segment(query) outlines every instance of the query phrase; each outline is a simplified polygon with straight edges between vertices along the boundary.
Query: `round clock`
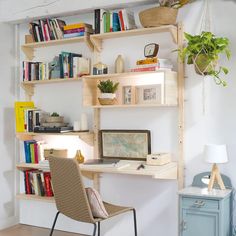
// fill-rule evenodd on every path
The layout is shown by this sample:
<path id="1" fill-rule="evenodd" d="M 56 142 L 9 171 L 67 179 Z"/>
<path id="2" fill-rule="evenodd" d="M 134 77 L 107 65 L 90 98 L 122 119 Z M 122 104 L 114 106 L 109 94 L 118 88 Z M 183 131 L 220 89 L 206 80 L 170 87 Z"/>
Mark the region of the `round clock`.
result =
<path id="1" fill-rule="evenodd" d="M 151 57 L 156 57 L 159 49 L 159 45 L 155 43 L 149 43 L 151 44 L 147 44 L 144 48 L 144 56 L 148 58 Z"/>

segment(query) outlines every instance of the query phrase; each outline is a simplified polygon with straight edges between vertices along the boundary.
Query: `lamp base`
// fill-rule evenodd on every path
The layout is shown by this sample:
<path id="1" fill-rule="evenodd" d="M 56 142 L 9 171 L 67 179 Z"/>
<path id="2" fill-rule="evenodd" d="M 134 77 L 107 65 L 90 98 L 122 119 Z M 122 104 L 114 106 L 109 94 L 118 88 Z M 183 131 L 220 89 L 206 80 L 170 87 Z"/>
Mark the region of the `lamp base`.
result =
<path id="1" fill-rule="evenodd" d="M 218 166 L 215 164 L 213 164 L 211 173 L 210 180 L 208 186 L 208 191 L 212 191 L 213 186 L 215 182 L 219 184 L 217 185 L 219 185 L 221 190 L 225 190 L 225 186 L 221 177 Z"/>

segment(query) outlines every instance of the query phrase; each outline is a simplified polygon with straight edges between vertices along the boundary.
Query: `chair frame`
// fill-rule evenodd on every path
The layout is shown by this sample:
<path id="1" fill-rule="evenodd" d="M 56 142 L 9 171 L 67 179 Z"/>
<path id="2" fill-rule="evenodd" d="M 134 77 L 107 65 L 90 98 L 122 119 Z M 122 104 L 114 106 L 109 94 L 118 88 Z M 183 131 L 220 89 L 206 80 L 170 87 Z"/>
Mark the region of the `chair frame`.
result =
<path id="1" fill-rule="evenodd" d="M 97 234 L 97 236 L 100 236 L 100 223 L 101 221 L 96 222 L 99 224 L 93 223 L 91 223 L 95 226 L 94 227 L 92 236 L 96 236 L 96 232 Z M 134 229 L 135 236 L 137 236 L 137 222 L 136 215 L 136 211 L 133 207 L 132 212 L 133 210 Z M 60 214 L 59 210 L 56 214 L 56 216 L 55 216 L 53 224 L 51 229 L 50 234 L 49 236 L 53 236 L 54 229 L 59 215 Z"/>

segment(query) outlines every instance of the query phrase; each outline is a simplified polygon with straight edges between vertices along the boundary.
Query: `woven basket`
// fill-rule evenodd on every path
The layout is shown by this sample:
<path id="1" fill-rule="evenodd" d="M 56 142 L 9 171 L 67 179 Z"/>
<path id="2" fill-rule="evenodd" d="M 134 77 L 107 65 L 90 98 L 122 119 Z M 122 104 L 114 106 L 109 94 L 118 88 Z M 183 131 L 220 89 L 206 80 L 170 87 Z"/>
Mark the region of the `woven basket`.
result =
<path id="1" fill-rule="evenodd" d="M 143 27 L 153 27 L 163 25 L 175 24 L 178 12 L 178 10 L 173 8 L 165 7 L 154 7 L 140 12 L 139 14 L 139 18 L 141 23 Z"/>
<path id="2" fill-rule="evenodd" d="M 116 104 L 117 101 L 116 98 L 111 99 L 109 98 L 98 98 L 100 104 L 103 105 L 112 105 Z"/>

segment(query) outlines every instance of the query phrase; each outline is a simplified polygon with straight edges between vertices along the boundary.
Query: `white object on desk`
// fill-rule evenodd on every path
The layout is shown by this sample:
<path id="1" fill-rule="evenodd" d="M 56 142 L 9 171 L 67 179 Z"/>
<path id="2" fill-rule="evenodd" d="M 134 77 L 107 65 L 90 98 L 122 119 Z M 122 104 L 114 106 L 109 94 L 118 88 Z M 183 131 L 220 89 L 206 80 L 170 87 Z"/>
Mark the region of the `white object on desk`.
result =
<path id="1" fill-rule="evenodd" d="M 74 121 L 73 126 L 73 130 L 76 131 L 80 131 L 80 121 Z"/>
<path id="2" fill-rule="evenodd" d="M 86 113 L 82 113 L 81 116 L 81 125 L 80 123 L 81 126 L 80 127 L 82 131 L 88 130 L 88 126 L 87 115 Z"/>
<path id="3" fill-rule="evenodd" d="M 147 165 L 163 165 L 169 163 L 171 160 L 170 153 L 155 153 L 147 155 L 147 161 L 146 159 Z"/>

